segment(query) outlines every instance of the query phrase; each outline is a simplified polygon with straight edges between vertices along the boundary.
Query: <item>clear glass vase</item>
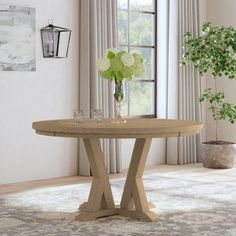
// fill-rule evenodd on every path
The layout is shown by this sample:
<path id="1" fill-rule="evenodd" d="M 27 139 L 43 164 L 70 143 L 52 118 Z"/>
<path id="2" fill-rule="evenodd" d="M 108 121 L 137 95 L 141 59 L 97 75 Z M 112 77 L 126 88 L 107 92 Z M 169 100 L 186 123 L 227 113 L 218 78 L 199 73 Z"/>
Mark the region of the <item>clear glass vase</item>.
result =
<path id="1" fill-rule="evenodd" d="M 121 103 L 123 100 L 124 94 L 123 89 L 123 85 L 122 81 L 115 80 L 115 91 L 114 96 L 116 112 L 116 116 L 115 117 L 112 121 L 114 123 L 126 123 L 126 121 L 121 115 Z"/>

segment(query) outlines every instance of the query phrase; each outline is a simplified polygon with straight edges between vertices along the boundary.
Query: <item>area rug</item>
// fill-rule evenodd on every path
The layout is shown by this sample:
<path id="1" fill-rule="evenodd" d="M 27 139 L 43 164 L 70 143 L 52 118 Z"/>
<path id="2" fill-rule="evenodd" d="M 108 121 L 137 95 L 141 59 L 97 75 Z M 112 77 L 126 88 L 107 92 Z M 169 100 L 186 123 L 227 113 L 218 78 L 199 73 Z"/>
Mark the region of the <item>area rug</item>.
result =
<path id="1" fill-rule="evenodd" d="M 189 178 L 185 176 L 156 173 L 144 174 L 144 184 L 148 200 L 156 204 L 156 208 L 152 209 L 160 216 L 160 221 L 152 223 L 144 222 L 119 216 L 115 216 L 99 219 L 95 221 L 85 222 L 78 222 L 74 220 L 74 214 L 79 205 L 87 199 L 89 193 L 90 183 L 83 183 L 64 186 L 46 188 L 13 194 L 0 197 L 0 235 L 3 236 L 70 236 L 78 235 L 83 236 L 139 236 L 143 235 L 152 236 L 156 235 L 187 236 L 212 236 L 227 235 L 232 236 L 236 235 L 236 188 L 235 181 L 224 180 L 208 181 L 207 174 L 205 178 Z M 119 204 L 125 179 L 121 178 L 111 180 L 112 189 L 116 203 Z"/>

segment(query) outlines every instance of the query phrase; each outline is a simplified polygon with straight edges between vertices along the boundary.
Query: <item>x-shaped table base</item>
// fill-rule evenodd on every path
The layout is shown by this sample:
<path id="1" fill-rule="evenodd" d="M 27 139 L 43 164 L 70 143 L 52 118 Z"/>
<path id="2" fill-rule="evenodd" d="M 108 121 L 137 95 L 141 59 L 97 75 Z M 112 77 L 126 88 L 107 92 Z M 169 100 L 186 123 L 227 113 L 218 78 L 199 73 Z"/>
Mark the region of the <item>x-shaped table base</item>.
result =
<path id="1" fill-rule="evenodd" d="M 94 220 L 98 218 L 117 214 L 146 221 L 156 221 L 160 218 L 150 210 L 154 205 L 148 203 L 144 189 L 142 178 L 148 153 L 151 143 L 151 138 L 137 138 L 135 144 L 129 168 L 120 206 L 115 206 L 110 184 L 105 165 L 103 154 L 101 148 L 100 142 L 98 138 L 93 137 L 83 139 L 93 175 L 92 184 L 88 200 L 88 202 L 82 204 L 79 209 L 80 209 L 79 213 L 76 219 L 80 221 L 85 221 Z"/>

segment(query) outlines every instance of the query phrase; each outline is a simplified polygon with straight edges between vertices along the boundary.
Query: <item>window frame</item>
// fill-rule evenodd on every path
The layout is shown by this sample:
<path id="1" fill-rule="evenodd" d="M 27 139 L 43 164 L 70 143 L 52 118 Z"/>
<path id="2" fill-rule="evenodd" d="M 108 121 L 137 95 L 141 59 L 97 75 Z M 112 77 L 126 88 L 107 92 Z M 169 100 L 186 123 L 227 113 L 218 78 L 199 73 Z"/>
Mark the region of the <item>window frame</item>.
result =
<path id="1" fill-rule="evenodd" d="M 128 33 L 127 44 L 121 43 L 119 43 L 119 38 L 118 41 L 118 47 L 126 47 L 129 53 L 131 47 L 132 48 L 138 48 L 142 49 L 145 48 L 149 48 L 154 50 L 154 54 L 153 71 L 153 78 L 149 80 L 145 79 L 141 79 L 129 81 L 128 83 L 153 83 L 154 87 L 153 111 L 154 113 L 152 114 L 144 115 L 129 115 L 130 113 L 130 104 L 129 99 L 130 97 L 129 92 L 130 90 L 128 88 L 128 115 L 125 116 L 128 118 L 157 118 L 157 1 L 153 0 L 154 7 L 154 11 L 148 11 L 134 10 L 130 9 L 130 0 L 127 0 L 127 5 L 128 3 L 127 9 L 123 9 L 118 7 L 118 11 L 120 11 L 127 12 L 128 22 L 127 29 Z M 149 14 L 154 16 L 154 40 L 153 45 L 147 46 L 149 45 L 134 45 L 130 44 L 130 13 L 134 13 Z M 118 32 L 117 35 L 119 35 Z"/>

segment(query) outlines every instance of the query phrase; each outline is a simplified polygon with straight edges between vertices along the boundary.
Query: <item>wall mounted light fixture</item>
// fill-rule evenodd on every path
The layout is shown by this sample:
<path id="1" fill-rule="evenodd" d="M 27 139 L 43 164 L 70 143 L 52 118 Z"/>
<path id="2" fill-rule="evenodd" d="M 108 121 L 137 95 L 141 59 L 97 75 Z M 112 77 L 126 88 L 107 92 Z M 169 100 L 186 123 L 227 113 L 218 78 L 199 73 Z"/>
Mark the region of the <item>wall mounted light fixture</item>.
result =
<path id="1" fill-rule="evenodd" d="M 68 56 L 69 44 L 70 44 L 71 30 L 69 29 L 53 25 L 52 19 L 51 21 L 50 19 L 49 24 L 49 25 L 41 29 L 41 37 L 42 41 L 43 57 L 46 58 L 65 58 Z"/>

